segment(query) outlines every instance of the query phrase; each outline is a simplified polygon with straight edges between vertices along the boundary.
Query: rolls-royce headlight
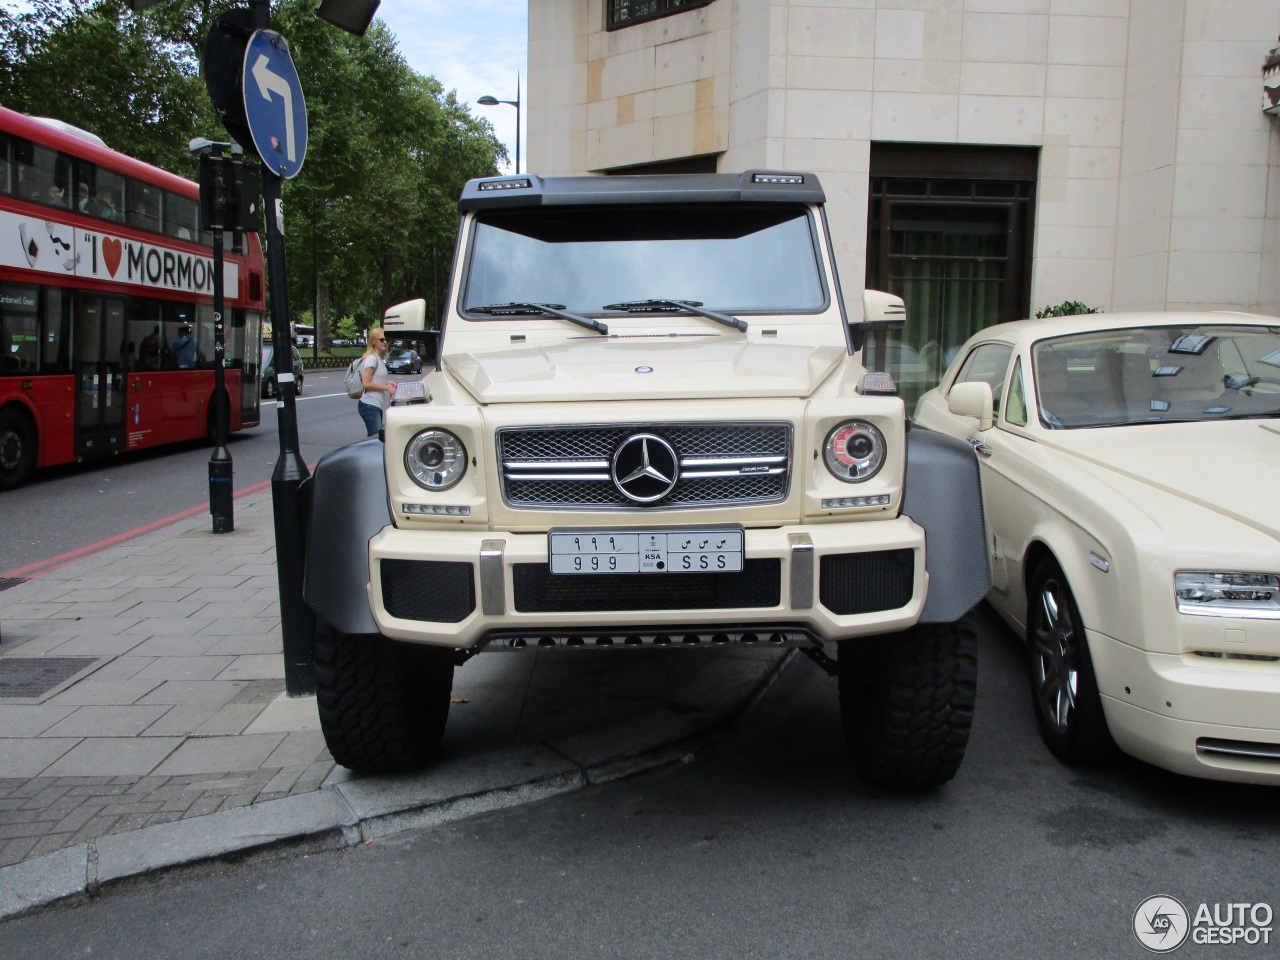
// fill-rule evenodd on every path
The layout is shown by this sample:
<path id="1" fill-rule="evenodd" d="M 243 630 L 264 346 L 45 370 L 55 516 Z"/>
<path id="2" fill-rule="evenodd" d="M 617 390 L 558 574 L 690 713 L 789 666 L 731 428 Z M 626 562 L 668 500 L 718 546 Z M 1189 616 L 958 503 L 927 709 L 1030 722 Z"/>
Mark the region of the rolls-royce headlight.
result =
<path id="1" fill-rule="evenodd" d="M 829 471 L 840 480 L 847 482 L 862 482 L 874 476 L 884 464 L 886 453 L 886 443 L 880 430 L 869 422 L 858 420 L 851 420 L 838 425 L 828 434 L 824 447 L 824 460 Z"/>
<path id="2" fill-rule="evenodd" d="M 404 455 L 404 463 L 409 474 L 418 485 L 430 491 L 445 491 L 456 485 L 464 475 L 467 464 L 467 452 L 460 439 L 448 431 L 437 429 L 427 429 L 416 434 L 407 445 Z"/>
<path id="3" fill-rule="evenodd" d="M 1175 588 L 1177 607 L 1180 613 L 1218 616 L 1280 618 L 1280 577 L 1261 573 L 1184 571 L 1175 574 Z"/>

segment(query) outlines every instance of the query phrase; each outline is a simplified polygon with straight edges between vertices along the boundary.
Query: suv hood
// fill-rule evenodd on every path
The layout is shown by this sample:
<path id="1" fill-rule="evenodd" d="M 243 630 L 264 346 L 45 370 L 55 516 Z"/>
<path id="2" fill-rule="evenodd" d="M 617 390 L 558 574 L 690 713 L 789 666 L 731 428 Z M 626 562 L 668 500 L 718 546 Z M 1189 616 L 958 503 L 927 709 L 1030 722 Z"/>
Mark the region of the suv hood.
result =
<path id="1" fill-rule="evenodd" d="M 1078 457 L 1103 470 L 1114 472 L 1148 487 L 1159 489 L 1280 540 L 1280 500 L 1275 496 L 1276 478 L 1280 473 L 1280 421 L 1239 420 L 1204 423 L 1160 424 L 1045 432 L 1042 442 Z"/>
<path id="2" fill-rule="evenodd" d="M 445 354 L 442 366 L 481 403 L 615 400 L 808 397 L 847 355 L 843 347 L 737 341 L 645 338 L 633 340 L 599 339 L 552 345 L 513 348 L 499 351 Z"/>

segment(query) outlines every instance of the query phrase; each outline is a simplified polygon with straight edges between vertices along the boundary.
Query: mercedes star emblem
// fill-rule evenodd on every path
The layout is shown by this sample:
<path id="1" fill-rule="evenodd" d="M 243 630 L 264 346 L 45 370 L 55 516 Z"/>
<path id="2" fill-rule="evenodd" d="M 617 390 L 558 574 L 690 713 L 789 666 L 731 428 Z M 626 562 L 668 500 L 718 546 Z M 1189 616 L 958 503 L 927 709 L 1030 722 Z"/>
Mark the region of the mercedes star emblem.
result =
<path id="1" fill-rule="evenodd" d="M 675 486 L 679 475 L 679 461 L 674 449 L 665 439 L 652 434 L 642 433 L 629 436 L 618 446 L 613 455 L 611 475 L 615 486 L 630 501 L 642 504 L 653 503 L 667 496 Z"/>

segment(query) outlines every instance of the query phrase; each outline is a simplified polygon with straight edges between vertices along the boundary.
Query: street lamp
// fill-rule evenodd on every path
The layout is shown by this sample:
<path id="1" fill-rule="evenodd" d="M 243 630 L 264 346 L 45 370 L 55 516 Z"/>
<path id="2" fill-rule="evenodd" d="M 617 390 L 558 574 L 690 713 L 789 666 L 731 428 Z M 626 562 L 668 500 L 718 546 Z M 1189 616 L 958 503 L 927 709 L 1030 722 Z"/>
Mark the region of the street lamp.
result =
<path id="1" fill-rule="evenodd" d="M 516 109 L 516 131 L 515 174 L 520 173 L 520 83 L 519 74 L 517 74 L 517 92 L 516 99 L 512 101 L 498 99 L 489 95 L 478 98 L 477 103 L 486 106 L 492 106 L 502 104 L 513 105 Z"/>

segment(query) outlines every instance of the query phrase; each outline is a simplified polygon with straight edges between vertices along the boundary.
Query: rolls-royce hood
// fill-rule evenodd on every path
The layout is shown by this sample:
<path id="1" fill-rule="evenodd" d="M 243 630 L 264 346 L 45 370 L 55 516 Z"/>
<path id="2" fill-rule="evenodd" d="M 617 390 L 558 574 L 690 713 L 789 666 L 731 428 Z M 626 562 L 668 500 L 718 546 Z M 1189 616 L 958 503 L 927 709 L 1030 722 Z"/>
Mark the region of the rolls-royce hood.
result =
<path id="1" fill-rule="evenodd" d="M 669 340 L 580 340 L 564 344 L 516 347 L 495 351 L 445 354 L 442 367 L 481 403 L 758 397 L 801 398 L 811 395 L 847 355 L 839 346 L 729 341 L 699 342 L 675 336 Z"/>
<path id="2" fill-rule="evenodd" d="M 1048 432 L 1042 441 L 1089 462 L 1096 468 L 1112 471 L 1149 488 L 1161 490 L 1280 539 L 1280 421 L 1273 419 L 1177 424 L 1158 424 Z"/>

